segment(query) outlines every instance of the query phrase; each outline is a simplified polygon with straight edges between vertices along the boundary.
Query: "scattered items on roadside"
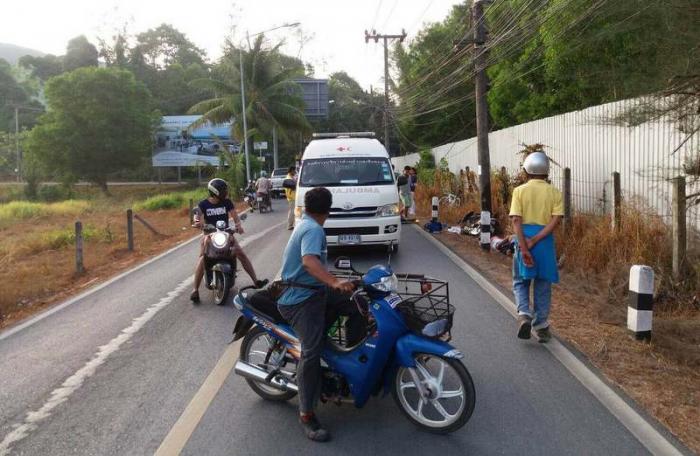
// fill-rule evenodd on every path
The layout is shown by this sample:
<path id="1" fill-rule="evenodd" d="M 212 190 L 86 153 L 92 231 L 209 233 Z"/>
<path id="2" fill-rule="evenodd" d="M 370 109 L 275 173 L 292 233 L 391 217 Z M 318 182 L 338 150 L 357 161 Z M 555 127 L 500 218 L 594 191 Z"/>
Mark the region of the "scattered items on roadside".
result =
<path id="1" fill-rule="evenodd" d="M 455 234 L 462 234 L 462 230 L 463 230 L 461 226 L 452 226 L 447 229 L 447 232 Z"/>
<path id="2" fill-rule="evenodd" d="M 505 255 L 512 255 L 515 250 L 515 244 L 511 236 L 505 238 L 498 236 L 493 236 L 491 239 L 491 246 L 492 250 L 497 251 Z"/>
<path id="3" fill-rule="evenodd" d="M 441 232 L 443 228 L 443 224 L 438 221 L 433 220 L 425 224 L 424 227 L 425 230 L 431 233 Z"/>

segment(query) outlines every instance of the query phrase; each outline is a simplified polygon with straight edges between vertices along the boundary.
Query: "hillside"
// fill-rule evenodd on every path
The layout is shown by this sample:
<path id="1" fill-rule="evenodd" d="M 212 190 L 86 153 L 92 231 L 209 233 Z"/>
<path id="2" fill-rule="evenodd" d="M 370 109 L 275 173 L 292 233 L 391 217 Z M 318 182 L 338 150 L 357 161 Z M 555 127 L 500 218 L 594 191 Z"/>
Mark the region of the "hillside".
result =
<path id="1" fill-rule="evenodd" d="M 19 58 L 25 55 L 40 56 L 46 55 L 43 52 L 32 49 L 19 46 L 13 44 L 5 43 L 0 43 L 0 58 L 1 58 L 7 61 L 12 65 L 16 64 Z"/>

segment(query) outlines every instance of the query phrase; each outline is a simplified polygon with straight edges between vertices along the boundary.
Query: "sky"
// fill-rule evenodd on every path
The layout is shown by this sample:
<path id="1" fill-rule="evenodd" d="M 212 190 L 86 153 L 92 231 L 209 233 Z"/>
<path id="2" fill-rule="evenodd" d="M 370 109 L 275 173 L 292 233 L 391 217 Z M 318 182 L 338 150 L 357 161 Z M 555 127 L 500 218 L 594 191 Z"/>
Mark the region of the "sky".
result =
<path id="1" fill-rule="evenodd" d="M 446 17 L 452 6 L 460 2 L 456 0 L 301 0 L 294 1 L 268 0 L 26 0 L 16 0 L 3 5 L 3 20 L 0 29 L 0 42 L 10 43 L 58 55 L 65 53 L 65 46 L 69 39 L 84 33 L 94 45 L 98 36 L 109 37 L 126 24 L 127 32 L 133 35 L 167 22 L 184 33 L 213 60 L 220 56 L 223 39 L 232 33 L 236 41 L 245 37 L 246 31 L 252 34 L 285 24 L 299 22 L 300 26 L 294 29 L 281 29 L 265 35 L 275 40 L 285 39 L 284 52 L 301 58 L 315 66 L 316 77 L 325 77 L 336 71 L 346 71 L 366 89 L 383 90 L 383 49 L 382 43 L 364 42 L 364 29 L 374 29 L 383 34 L 400 34 L 404 28 L 409 42 L 426 23 L 440 21 Z"/>

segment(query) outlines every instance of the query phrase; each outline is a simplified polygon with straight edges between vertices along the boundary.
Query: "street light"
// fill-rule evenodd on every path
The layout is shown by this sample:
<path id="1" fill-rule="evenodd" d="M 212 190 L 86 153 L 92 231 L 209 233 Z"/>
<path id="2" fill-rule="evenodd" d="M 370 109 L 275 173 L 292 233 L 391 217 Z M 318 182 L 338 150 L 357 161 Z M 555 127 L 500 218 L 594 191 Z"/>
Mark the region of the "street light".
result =
<path id="1" fill-rule="evenodd" d="M 241 90 L 242 112 L 244 140 L 244 149 L 246 168 L 246 174 L 247 182 L 251 181 L 249 155 L 247 133 L 246 105 L 245 98 L 244 71 L 242 56 L 243 48 L 241 44 L 239 51 L 240 80 Z M 252 36 L 256 36 L 268 32 L 283 28 L 289 28 L 296 27 L 301 24 L 298 22 L 293 23 L 288 23 L 250 35 L 246 33 L 247 40 Z"/>

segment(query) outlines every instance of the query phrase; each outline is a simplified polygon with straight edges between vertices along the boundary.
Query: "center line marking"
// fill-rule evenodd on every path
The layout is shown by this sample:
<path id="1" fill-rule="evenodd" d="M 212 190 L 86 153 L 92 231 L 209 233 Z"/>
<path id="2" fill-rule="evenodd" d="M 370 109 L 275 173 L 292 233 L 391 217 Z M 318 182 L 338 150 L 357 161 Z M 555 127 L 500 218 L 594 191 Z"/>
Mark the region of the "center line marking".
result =
<path id="1" fill-rule="evenodd" d="M 155 453 L 156 456 L 164 456 L 179 455 L 188 441 L 214 399 L 228 377 L 238 358 L 237 352 L 240 348 L 241 340 L 229 345 L 211 372 L 167 435 Z"/>

